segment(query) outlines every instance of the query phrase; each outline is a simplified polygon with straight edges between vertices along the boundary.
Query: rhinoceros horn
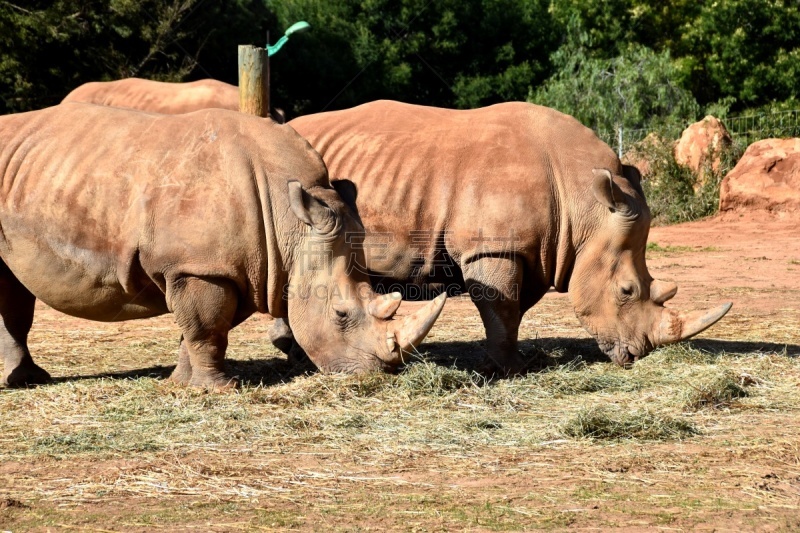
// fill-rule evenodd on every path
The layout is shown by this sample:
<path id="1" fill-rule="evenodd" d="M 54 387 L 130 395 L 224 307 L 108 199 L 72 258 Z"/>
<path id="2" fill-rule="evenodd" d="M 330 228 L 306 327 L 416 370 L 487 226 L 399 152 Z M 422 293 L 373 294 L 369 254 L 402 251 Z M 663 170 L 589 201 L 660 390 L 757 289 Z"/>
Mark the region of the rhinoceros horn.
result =
<path id="1" fill-rule="evenodd" d="M 732 303 L 726 303 L 716 308 L 708 310 L 702 310 L 686 313 L 681 313 L 662 307 L 660 319 L 657 323 L 652 338 L 656 346 L 683 341 L 703 331 L 721 319 L 732 308 Z"/>
<path id="2" fill-rule="evenodd" d="M 397 292 L 393 292 L 389 294 L 380 295 L 372 299 L 368 307 L 368 312 L 373 316 L 380 319 L 389 319 L 395 314 L 401 303 L 402 299 L 401 293 Z"/>
<path id="3" fill-rule="evenodd" d="M 675 283 L 659 281 L 658 279 L 651 282 L 650 291 L 650 298 L 654 303 L 663 305 L 667 301 L 674 297 L 676 295 L 678 288 Z"/>
<path id="4" fill-rule="evenodd" d="M 389 356 L 384 358 L 386 363 L 392 365 L 404 363 L 403 352 L 409 352 L 418 346 L 429 332 L 441 312 L 447 298 L 447 294 L 443 293 L 414 313 L 399 320 L 390 321 L 387 328 L 387 346 L 390 352 Z"/>

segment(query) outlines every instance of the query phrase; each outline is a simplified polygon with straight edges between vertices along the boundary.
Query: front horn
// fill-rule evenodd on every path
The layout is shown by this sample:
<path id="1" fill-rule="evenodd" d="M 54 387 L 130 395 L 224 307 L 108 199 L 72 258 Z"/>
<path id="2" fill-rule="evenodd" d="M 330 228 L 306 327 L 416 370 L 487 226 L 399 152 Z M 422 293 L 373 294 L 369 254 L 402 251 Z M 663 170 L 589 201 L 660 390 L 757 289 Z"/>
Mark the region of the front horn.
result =
<path id="1" fill-rule="evenodd" d="M 447 297 L 446 293 L 442 293 L 416 312 L 399 320 L 389 322 L 387 329 L 387 346 L 391 354 L 384 359 L 386 363 L 395 366 L 404 362 L 403 353 L 413 351 L 424 339 L 441 313 Z"/>
<path id="2" fill-rule="evenodd" d="M 654 336 L 654 346 L 674 343 L 686 340 L 710 327 L 722 318 L 732 308 L 732 303 L 727 303 L 710 310 L 703 310 L 686 313 L 680 313 L 668 308 L 664 308 L 661 313 L 661 318 Z"/>

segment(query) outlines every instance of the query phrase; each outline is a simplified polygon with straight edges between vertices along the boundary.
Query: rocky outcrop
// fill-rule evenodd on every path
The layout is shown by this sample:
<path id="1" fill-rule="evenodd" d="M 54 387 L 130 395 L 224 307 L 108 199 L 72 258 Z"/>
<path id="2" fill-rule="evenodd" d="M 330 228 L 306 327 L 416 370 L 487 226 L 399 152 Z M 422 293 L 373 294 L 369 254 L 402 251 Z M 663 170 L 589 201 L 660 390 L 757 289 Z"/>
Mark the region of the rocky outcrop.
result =
<path id="1" fill-rule="evenodd" d="M 689 168 L 696 177 L 695 185 L 696 189 L 702 186 L 706 179 L 706 170 L 710 167 L 713 172 L 719 172 L 721 161 L 721 153 L 732 144 L 732 139 L 724 124 L 716 118 L 710 115 L 691 125 L 684 130 L 674 149 L 674 155 L 677 163 Z"/>
<path id="2" fill-rule="evenodd" d="M 750 145 L 736 166 L 723 180 L 720 191 L 720 211 L 728 211 L 738 209 L 781 211 L 800 211 L 800 137 L 790 139 L 766 139 Z"/>
<path id="3" fill-rule="evenodd" d="M 637 167 L 643 179 L 652 179 L 654 167 L 659 159 L 663 159 L 665 153 L 668 153 L 669 148 L 668 141 L 662 138 L 656 133 L 651 132 L 643 139 L 631 147 L 623 156 L 621 160 L 623 164 L 631 165 Z"/>

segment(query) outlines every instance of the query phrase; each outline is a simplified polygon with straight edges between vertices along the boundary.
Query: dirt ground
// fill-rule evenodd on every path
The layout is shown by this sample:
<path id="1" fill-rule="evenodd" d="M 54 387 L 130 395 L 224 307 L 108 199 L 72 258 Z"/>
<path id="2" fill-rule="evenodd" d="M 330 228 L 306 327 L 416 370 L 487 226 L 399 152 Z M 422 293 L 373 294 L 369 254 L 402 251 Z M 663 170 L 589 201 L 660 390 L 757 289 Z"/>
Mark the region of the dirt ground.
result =
<path id="1" fill-rule="evenodd" d="M 72 319 L 39 305 L 30 344 L 36 360 L 58 378 L 55 384 L 32 391 L 0 391 L 6 402 L 0 421 L 0 530 L 24 531 L 215 530 L 472 530 L 575 529 L 769 531 L 800 530 L 800 378 L 787 374 L 779 393 L 787 401 L 691 414 L 704 428 L 702 435 L 681 440 L 600 442 L 543 436 L 529 442 L 492 440 L 488 423 L 466 439 L 445 442 L 434 426 L 428 439 L 381 442 L 355 430 L 329 442 L 322 431 L 305 440 L 288 437 L 199 437 L 214 420 L 201 417 L 185 444 L 105 448 L 102 453 L 69 440 L 71 448 L 45 448 L 43 437 L 66 425 L 80 427 L 84 436 L 99 423 L 79 411 L 54 417 L 47 407 L 85 401 L 97 388 L 110 393 L 90 400 L 99 404 L 121 395 L 152 394 L 182 402 L 187 394 L 161 381 L 173 364 L 179 336 L 170 316 L 137 322 L 101 324 Z M 800 218 L 733 213 L 720 218 L 651 230 L 648 263 L 654 277 L 678 282 L 680 289 L 671 306 L 692 309 L 733 301 L 734 307 L 724 321 L 701 335 L 695 346 L 714 353 L 751 353 L 746 364 L 760 368 L 800 357 Z M 577 323 L 566 295 L 551 293 L 525 316 L 520 335 L 523 351 L 576 345 L 591 351 L 592 342 Z M 483 330 L 477 312 L 467 299 L 453 298 L 448 303 L 425 348 L 434 358 L 482 350 Z M 263 356 L 270 319 L 257 316 L 236 329 L 230 352 L 242 369 L 263 369 L 252 361 Z M 291 394 L 298 382 L 314 379 L 323 392 L 336 386 L 332 377 L 287 375 L 285 384 L 271 376 L 259 394 Z M 367 420 L 382 409 L 387 400 L 379 395 L 365 400 Z M 188 395 L 187 404 L 225 402 L 200 393 Z M 479 408 L 453 399 L 453 417 Z M 648 403 L 650 391 L 628 395 L 631 402 Z M 146 408 L 125 421 L 134 424 L 149 414 Z M 23 426 L 22 419 L 48 420 L 44 425 Z M 262 378 L 281 368 L 279 361 L 262 372 Z M 257 403 L 243 403 L 243 418 Z M 401 410 L 391 416 L 418 416 Z M 622 402 L 610 394 L 604 402 Z M 536 418 L 548 418 L 544 407 Z"/>

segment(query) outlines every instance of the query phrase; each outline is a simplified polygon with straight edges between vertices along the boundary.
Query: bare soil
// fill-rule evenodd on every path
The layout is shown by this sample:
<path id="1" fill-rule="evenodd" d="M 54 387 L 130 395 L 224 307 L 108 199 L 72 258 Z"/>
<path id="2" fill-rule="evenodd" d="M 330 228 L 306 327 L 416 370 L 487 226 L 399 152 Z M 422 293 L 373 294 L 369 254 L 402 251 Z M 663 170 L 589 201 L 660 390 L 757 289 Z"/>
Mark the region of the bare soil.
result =
<path id="1" fill-rule="evenodd" d="M 177 353 L 178 331 L 169 316 L 138 322 L 102 324 L 72 319 L 39 304 L 30 344 L 36 360 L 58 380 L 35 391 L 0 391 L 15 408 L 2 413 L 0 428 L 0 530 L 170 531 L 303 530 L 469 530 L 578 529 L 760 531 L 800 530 L 800 381 L 794 373 L 780 383 L 786 402 L 708 411 L 695 415 L 705 429 L 699 437 L 663 442 L 573 440 L 557 436 L 529 443 L 493 440 L 479 432 L 455 444 L 422 441 L 375 442 L 355 429 L 343 439 L 326 439 L 324 430 L 307 439 L 249 436 L 211 439 L 204 445 L 199 435 L 214 422 L 201 417 L 190 443 L 150 449 L 143 445 L 94 452 L 91 445 L 69 454 L 29 444 L 65 425 L 102 431 L 81 412 L 55 413 L 42 406 L 81 404 L 94 388 L 134 395 L 154 382 L 159 394 L 180 402 L 189 394 L 159 380 L 170 372 Z M 732 213 L 719 218 L 651 230 L 648 263 L 654 277 L 678 282 L 680 289 L 671 306 L 694 309 L 732 300 L 734 307 L 723 321 L 700 336 L 694 346 L 716 353 L 773 354 L 762 358 L 751 355 L 746 364 L 771 365 L 800 357 L 800 217 Z M 333 376 L 297 377 L 266 341 L 269 318 L 255 316 L 232 334 L 231 358 L 238 369 L 254 372 L 267 391 L 292 393 L 297 383 L 311 379 L 325 390 L 337 387 Z M 520 336 L 524 353 L 575 346 L 591 355 L 594 345 L 576 321 L 567 295 L 551 293 L 525 316 Z M 484 333 L 476 309 L 463 297 L 449 301 L 426 346 L 431 359 L 458 366 L 480 358 Z M 214 403 L 213 395 L 191 393 L 187 403 Z M 453 401 L 453 416 L 478 407 Z M 298 433 L 317 422 L 305 410 Z M 387 399 L 379 395 L 367 400 L 380 412 Z M 632 397 L 643 405 L 650 401 L 651 391 Z M 553 411 L 555 425 L 567 411 Z M 148 413 L 131 414 L 131 425 Z M 246 425 L 233 425 L 231 431 L 246 431 Z M 603 401 L 623 402 L 612 394 Z M 291 405 L 269 409 L 300 409 Z M 25 400 L 36 392 L 37 402 Z"/>

